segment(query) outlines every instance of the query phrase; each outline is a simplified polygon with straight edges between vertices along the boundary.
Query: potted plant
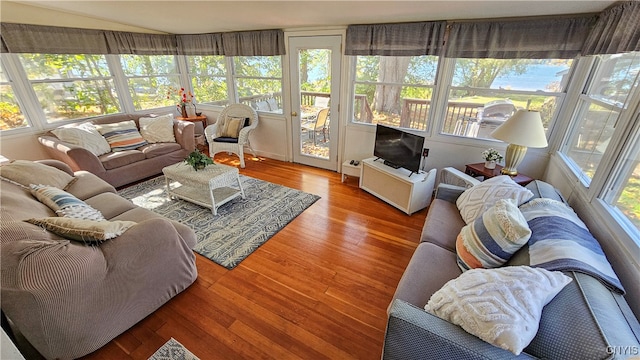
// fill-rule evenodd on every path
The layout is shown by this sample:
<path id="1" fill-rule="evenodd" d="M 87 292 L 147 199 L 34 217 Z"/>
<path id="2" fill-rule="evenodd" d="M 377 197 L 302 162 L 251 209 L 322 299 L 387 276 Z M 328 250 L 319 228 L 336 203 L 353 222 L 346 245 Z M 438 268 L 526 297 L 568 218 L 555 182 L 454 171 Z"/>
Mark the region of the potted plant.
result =
<path id="1" fill-rule="evenodd" d="M 193 167 L 195 171 L 197 171 L 205 168 L 207 165 L 214 164 L 213 160 L 198 150 L 195 150 L 189 154 L 187 158 L 185 158 L 185 162 Z"/>
<path id="2" fill-rule="evenodd" d="M 496 163 L 497 162 L 502 161 L 503 157 L 498 151 L 492 148 L 490 148 L 482 152 L 483 159 L 485 160 L 485 168 L 490 169 L 495 169 Z"/>

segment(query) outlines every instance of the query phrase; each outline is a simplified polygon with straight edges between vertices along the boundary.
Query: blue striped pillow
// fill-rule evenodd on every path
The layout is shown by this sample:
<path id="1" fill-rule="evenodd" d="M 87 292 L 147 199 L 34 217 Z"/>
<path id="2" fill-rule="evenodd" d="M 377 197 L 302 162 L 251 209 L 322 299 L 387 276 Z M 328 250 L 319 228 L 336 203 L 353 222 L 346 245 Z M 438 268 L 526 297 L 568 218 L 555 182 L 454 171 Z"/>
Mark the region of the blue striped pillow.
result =
<path id="1" fill-rule="evenodd" d="M 135 149 L 147 144 L 147 142 L 142 136 L 138 130 L 134 121 L 129 120 L 121 122 L 109 124 L 99 124 L 95 126 L 102 136 L 106 139 L 110 146 L 112 151 L 116 152 Z"/>
<path id="2" fill-rule="evenodd" d="M 526 220 L 518 208 L 514 199 L 501 199 L 474 221 L 463 227 L 456 241 L 457 262 L 460 268 L 464 271 L 474 268 L 495 268 L 503 265 L 529 240 L 531 233 Z"/>
<path id="3" fill-rule="evenodd" d="M 30 184 L 31 192 L 37 199 L 55 212 L 58 216 L 81 219 L 98 221 L 102 221 L 106 220 L 100 211 L 92 207 L 83 201 L 77 198 L 73 195 L 63 190 L 54 187 L 43 185 L 38 185 Z"/>

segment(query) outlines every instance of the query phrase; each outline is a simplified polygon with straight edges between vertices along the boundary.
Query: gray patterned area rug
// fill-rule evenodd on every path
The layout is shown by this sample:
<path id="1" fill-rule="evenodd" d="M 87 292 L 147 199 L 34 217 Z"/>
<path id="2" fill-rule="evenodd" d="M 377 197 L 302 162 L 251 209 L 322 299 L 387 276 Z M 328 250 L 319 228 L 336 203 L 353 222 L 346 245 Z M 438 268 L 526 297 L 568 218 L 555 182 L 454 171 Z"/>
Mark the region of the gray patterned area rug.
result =
<path id="1" fill-rule="evenodd" d="M 238 197 L 218 208 L 218 216 L 213 216 L 211 210 L 186 201 L 169 199 L 166 192 L 164 175 L 120 190 L 119 194 L 139 206 L 185 224 L 196 231 L 198 244 L 192 250 L 229 269 L 232 269 L 312 204 L 320 198 L 319 196 L 246 176 L 239 175 L 247 198 Z M 169 186 L 180 186 L 177 182 Z"/>
<path id="2" fill-rule="evenodd" d="M 173 338 L 168 341 L 153 354 L 148 360 L 199 360 L 199 358 L 194 355 L 181 344 Z"/>

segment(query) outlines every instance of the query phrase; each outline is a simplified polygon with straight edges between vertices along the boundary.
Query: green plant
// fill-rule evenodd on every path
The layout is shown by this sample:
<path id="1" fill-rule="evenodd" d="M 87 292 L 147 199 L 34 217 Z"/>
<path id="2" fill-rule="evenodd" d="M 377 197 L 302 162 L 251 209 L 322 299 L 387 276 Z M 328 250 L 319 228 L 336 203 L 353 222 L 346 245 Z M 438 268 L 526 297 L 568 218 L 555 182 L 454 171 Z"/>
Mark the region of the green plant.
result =
<path id="1" fill-rule="evenodd" d="M 214 164 L 213 160 L 209 157 L 202 153 L 197 150 L 192 151 L 184 161 L 193 167 L 195 171 L 203 169 L 208 165 Z"/>

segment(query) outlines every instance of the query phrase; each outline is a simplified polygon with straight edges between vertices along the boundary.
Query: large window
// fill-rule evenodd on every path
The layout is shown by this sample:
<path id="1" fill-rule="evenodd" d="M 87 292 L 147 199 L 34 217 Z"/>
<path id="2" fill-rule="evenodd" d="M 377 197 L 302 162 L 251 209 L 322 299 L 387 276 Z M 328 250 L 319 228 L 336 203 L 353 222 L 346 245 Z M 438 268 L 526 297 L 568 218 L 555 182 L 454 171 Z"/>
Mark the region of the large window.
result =
<path id="1" fill-rule="evenodd" d="M 247 104 L 259 111 L 282 113 L 282 71 L 281 56 L 238 56 L 233 58 L 234 68 L 234 79 L 239 103 Z"/>
<path id="2" fill-rule="evenodd" d="M 355 122 L 386 125 L 421 130 L 426 130 L 427 128 L 438 63 L 438 57 L 432 56 L 411 56 L 407 57 L 393 56 L 357 56 L 355 66 L 353 118 Z"/>
<path id="3" fill-rule="evenodd" d="M 221 106 L 225 106 L 229 103 L 228 99 L 227 72 L 226 57 L 219 55 L 217 56 L 188 56 L 188 68 L 197 104 L 208 104 Z"/>
<path id="4" fill-rule="evenodd" d="M 442 133 L 461 136 L 490 139 L 489 134 L 519 109 L 527 109 L 540 111 L 543 122 L 547 131 L 555 114 L 560 101 L 564 95 L 568 81 L 572 60 L 549 59 L 541 60 L 519 59 L 456 59 L 452 83 L 449 93 L 445 120 L 443 124 Z"/>
<path id="5" fill-rule="evenodd" d="M 21 110 L 13 89 L 12 83 L 4 71 L 4 66 L 0 63 L 0 131 L 27 127 L 29 126 Z"/>
<path id="6" fill-rule="evenodd" d="M 94 55 L 22 54 L 19 57 L 28 79 L 36 95 L 48 122 L 67 120 L 120 112 L 120 105 L 114 85 L 114 81 L 103 55 Z"/>
<path id="7" fill-rule="evenodd" d="M 630 91 L 637 80 L 640 69 L 640 53 L 623 54 L 598 56 L 588 84 L 581 95 L 574 116 L 574 124 L 561 151 L 567 156 L 572 166 L 585 185 L 589 186 L 601 163 L 604 153 L 610 145 L 611 138 L 619 122 L 620 115 L 627 108 Z"/>
<path id="8" fill-rule="evenodd" d="M 136 55 L 120 55 L 122 66 L 134 107 L 137 110 L 143 110 L 175 105 L 179 100 L 177 95 L 173 94 L 174 90 L 180 88 L 180 77 L 177 68 L 175 55 L 154 55 L 150 56 Z"/>

